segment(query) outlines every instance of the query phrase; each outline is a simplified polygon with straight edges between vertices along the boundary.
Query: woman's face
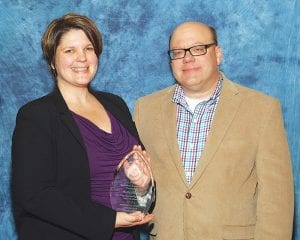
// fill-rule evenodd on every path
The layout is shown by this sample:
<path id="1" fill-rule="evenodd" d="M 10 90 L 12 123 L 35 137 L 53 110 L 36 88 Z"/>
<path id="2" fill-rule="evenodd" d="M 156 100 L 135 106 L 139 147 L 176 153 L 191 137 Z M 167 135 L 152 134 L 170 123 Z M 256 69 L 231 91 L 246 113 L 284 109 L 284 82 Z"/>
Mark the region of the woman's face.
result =
<path id="1" fill-rule="evenodd" d="M 92 44 L 86 35 L 82 30 L 72 29 L 63 35 L 59 44 L 56 50 L 55 62 L 53 66 L 56 70 L 57 75 L 56 78 L 58 86 L 71 87 L 87 87 L 95 75 L 97 70 L 98 64 L 98 59 L 95 53 L 94 48 Z"/>

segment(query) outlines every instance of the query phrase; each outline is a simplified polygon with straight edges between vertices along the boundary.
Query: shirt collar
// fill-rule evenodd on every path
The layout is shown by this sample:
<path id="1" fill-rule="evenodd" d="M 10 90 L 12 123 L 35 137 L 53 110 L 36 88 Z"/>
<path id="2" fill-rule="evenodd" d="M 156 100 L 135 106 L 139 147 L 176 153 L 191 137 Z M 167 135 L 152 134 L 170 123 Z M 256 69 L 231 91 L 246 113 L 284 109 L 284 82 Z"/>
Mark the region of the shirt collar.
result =
<path id="1" fill-rule="evenodd" d="M 183 88 L 177 83 L 175 89 L 172 99 L 173 102 L 181 105 L 185 107 L 189 106 L 188 105 L 186 101 Z M 206 102 L 207 103 L 215 103 L 220 95 L 223 83 L 223 78 L 221 74 L 220 73 L 220 78 L 219 78 L 217 86 L 213 93 L 212 93 L 210 97 Z"/>

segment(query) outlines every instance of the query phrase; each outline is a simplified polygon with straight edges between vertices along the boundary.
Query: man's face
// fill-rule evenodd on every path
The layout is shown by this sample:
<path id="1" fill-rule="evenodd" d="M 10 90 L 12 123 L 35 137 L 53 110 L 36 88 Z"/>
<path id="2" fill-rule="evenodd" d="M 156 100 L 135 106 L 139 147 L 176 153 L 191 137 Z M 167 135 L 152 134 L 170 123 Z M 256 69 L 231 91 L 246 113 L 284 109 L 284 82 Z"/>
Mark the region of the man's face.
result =
<path id="1" fill-rule="evenodd" d="M 219 74 L 218 65 L 220 65 L 222 57 L 222 53 L 219 46 L 214 45 L 206 49 L 207 51 L 206 55 L 196 56 L 192 56 L 188 51 L 183 59 L 171 60 L 171 66 L 174 76 L 177 81 L 183 88 L 186 96 L 193 96 L 198 93 L 209 94 L 214 90 L 219 78 Z M 207 26 L 192 22 L 190 23 L 185 23 L 179 26 L 173 33 L 170 43 L 170 50 L 188 48 L 198 45 L 205 45 L 213 42 L 213 36 L 210 30 Z"/>

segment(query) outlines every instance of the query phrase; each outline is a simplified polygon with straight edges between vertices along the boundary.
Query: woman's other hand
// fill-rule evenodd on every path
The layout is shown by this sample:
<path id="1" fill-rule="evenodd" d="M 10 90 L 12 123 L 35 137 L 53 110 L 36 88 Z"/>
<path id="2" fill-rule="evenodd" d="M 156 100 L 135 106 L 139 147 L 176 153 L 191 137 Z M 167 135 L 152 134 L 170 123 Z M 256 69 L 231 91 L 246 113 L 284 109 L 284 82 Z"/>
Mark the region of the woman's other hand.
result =
<path id="1" fill-rule="evenodd" d="M 147 214 L 137 211 L 136 212 L 130 213 L 121 212 L 117 212 L 115 226 L 115 228 L 130 227 L 132 227 L 138 225 L 142 225 L 151 221 L 154 217 L 154 215 L 152 214 Z"/>

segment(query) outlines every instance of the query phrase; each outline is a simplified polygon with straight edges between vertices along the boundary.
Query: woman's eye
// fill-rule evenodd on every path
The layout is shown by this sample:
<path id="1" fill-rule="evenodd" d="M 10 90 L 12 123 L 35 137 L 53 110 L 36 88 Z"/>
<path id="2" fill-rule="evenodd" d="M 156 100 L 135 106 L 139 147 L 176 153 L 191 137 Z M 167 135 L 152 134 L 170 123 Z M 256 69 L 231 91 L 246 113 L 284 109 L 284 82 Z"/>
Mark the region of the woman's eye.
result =
<path id="1" fill-rule="evenodd" d="M 74 51 L 72 49 L 68 49 L 63 52 L 67 53 L 72 53 Z"/>
<path id="2" fill-rule="evenodd" d="M 92 47 L 87 47 L 86 50 L 89 51 L 94 51 L 94 48 Z"/>

